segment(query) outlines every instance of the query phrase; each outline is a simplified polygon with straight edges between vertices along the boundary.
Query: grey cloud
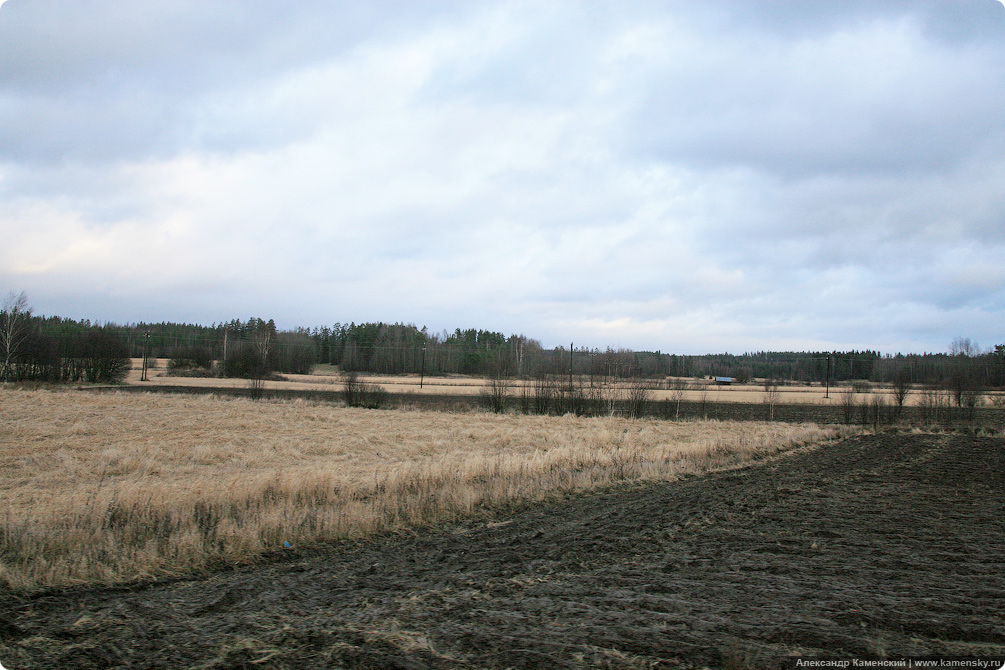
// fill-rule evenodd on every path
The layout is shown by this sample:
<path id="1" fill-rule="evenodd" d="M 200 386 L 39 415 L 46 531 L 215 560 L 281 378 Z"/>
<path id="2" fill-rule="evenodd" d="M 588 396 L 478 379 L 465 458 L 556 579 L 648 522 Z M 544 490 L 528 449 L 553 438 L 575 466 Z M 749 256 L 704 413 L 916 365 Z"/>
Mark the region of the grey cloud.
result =
<path id="1" fill-rule="evenodd" d="M 1005 140 L 996 111 L 1005 104 L 1005 60 L 1000 52 L 947 52 L 933 59 L 925 46 L 909 37 L 895 46 L 901 53 L 887 53 L 883 40 L 904 37 L 881 30 L 877 34 L 837 40 L 837 44 L 773 44 L 766 50 L 760 41 L 721 44 L 706 42 L 687 67 L 654 72 L 652 84 L 636 114 L 632 150 L 651 159 L 678 162 L 704 168 L 727 165 L 750 167 L 785 176 L 830 173 L 928 172 L 951 169 L 974 154 L 1005 149 Z M 875 49 L 874 60 L 854 51 L 857 46 L 868 44 Z"/>
<path id="2" fill-rule="evenodd" d="M 101 83 L 149 87 L 169 93 L 190 93 L 211 86 L 251 81 L 283 69 L 342 52 L 369 38 L 382 27 L 403 23 L 406 18 L 416 19 L 417 11 L 392 12 L 387 2 L 334 7 L 318 0 L 281 4 L 257 0 L 204 3 L 190 0 L 154 0 L 138 4 L 89 0 L 58 4 L 13 0 L 0 21 L 0 39 L 5 46 L 4 59 L 7 65 L 0 76 L 5 87 L 62 94 Z"/>
<path id="3" fill-rule="evenodd" d="M 846 0 L 839 2 L 804 2 L 794 3 L 787 0 L 759 0 L 752 2 L 741 0 L 726 0 L 718 3 L 709 3 L 709 11 L 735 29 L 754 30 L 787 37 L 812 37 L 837 30 L 853 30 L 873 20 L 907 17 L 919 23 L 928 35 L 947 43 L 957 44 L 1000 40 L 1005 32 L 1005 10 L 997 0 Z"/>
<path id="4" fill-rule="evenodd" d="M 284 118 L 261 119 L 258 125 L 271 125 L 271 132 L 256 127 L 238 138 L 225 119 L 209 119 L 221 125 L 208 131 L 199 124 L 208 119 L 198 111 L 205 99 L 253 94 L 266 82 L 291 71 L 335 58 L 371 39 L 388 39 L 403 31 L 416 32 L 443 7 L 434 3 L 354 3 L 337 5 L 318 1 L 292 3 L 246 2 L 203 3 L 166 0 L 140 3 L 112 3 L 93 0 L 58 5 L 14 0 L 0 18 L 0 144 L 0 160 L 44 164 L 67 160 L 88 161 L 131 159 L 147 155 L 167 157 L 185 149 L 201 149 L 207 141 L 211 149 L 233 150 L 250 139 L 266 146 L 290 135 L 275 128 L 284 124 Z"/>
<path id="5" fill-rule="evenodd" d="M 58 306 L 87 302 L 97 313 L 48 309 L 87 318 L 205 320 L 266 314 L 290 326 L 341 320 L 407 320 L 436 329 L 473 326 L 523 332 L 556 343 L 608 344 L 682 351 L 820 346 L 936 348 L 960 332 L 988 342 L 1005 305 L 999 259 L 1005 250 L 1005 129 L 998 113 L 1005 99 L 1005 51 L 984 19 L 1005 14 L 997 2 L 755 2 L 590 4 L 488 3 L 154 3 L 127 7 L 94 1 L 67 5 L 11 0 L 0 12 L 0 226 L 33 221 L 35 233 L 15 237 L 18 268 L 0 267 L 0 279 Z M 152 250 L 173 256 L 156 278 L 136 259 Z M 102 271 L 85 251 L 123 260 L 113 271 Z M 114 299 L 86 297 L 114 287 Z"/>

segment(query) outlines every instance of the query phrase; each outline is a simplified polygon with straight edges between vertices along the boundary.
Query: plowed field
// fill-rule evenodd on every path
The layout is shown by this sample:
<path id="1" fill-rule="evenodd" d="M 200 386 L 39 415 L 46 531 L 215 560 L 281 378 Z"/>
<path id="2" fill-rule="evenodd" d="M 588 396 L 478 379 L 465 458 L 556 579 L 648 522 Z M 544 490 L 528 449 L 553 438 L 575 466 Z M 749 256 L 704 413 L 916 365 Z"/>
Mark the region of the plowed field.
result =
<path id="1" fill-rule="evenodd" d="M 52 591 L 31 596 L 0 595 L 0 663 L 10 670 L 33 668 L 603 668 L 778 667 L 789 655 L 870 656 L 1005 654 L 1005 445 L 1001 439 L 892 434 L 866 437 L 803 450 L 748 468 L 661 484 L 636 485 L 520 507 L 506 514 L 431 531 L 395 535 L 310 553 L 292 549 L 266 563 L 198 578 L 125 588 Z"/>

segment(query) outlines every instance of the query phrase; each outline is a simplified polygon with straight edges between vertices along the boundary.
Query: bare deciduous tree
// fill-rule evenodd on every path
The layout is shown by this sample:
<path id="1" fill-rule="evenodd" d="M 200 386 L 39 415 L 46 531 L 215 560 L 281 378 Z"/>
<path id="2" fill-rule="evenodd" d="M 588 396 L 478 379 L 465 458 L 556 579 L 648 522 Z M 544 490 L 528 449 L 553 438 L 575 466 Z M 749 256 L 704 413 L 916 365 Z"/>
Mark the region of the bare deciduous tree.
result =
<path id="1" fill-rule="evenodd" d="M 980 347 L 977 343 L 966 337 L 956 337 L 950 345 L 950 354 L 953 356 L 961 356 L 971 358 L 981 355 Z"/>
<path id="2" fill-rule="evenodd" d="M 554 381 L 543 374 L 539 374 L 534 380 L 533 389 L 533 411 L 537 414 L 548 414 L 553 408 L 557 391 L 557 385 Z"/>
<path id="3" fill-rule="evenodd" d="M 511 386 L 510 380 L 501 374 L 493 374 L 489 379 L 488 384 L 480 391 L 480 399 L 487 408 L 496 413 L 505 413 Z"/>
<path id="4" fill-rule="evenodd" d="M 363 383 L 358 374 L 355 370 L 343 370 L 340 375 L 343 386 L 342 391 L 343 400 L 348 407 L 355 407 L 360 405 L 361 387 Z"/>
<path id="5" fill-rule="evenodd" d="M 954 358 L 952 367 L 947 382 L 953 401 L 959 410 L 967 410 L 969 419 L 973 419 L 975 408 L 981 404 L 985 390 L 984 379 L 978 360 L 982 353 L 979 346 L 968 338 L 957 337 L 951 345 L 950 350 Z"/>
<path id="6" fill-rule="evenodd" d="M 950 405 L 950 400 L 949 391 L 937 385 L 931 385 L 920 390 L 919 406 L 923 420 L 927 421 L 938 422 L 946 420 Z"/>
<path id="7" fill-rule="evenodd" d="M 649 404 L 651 397 L 651 384 L 646 380 L 639 377 L 635 377 L 629 383 L 627 389 L 627 407 L 629 416 L 634 419 L 642 416 L 645 412 Z"/>
<path id="8" fill-rule="evenodd" d="M 675 420 L 679 420 L 681 404 L 685 396 L 685 392 L 688 387 L 687 381 L 681 378 L 673 377 L 668 380 L 668 386 L 671 391 L 670 400 L 675 406 Z"/>
<path id="9" fill-rule="evenodd" d="M 363 381 L 355 370 L 348 370 L 341 373 L 341 380 L 343 384 L 342 396 L 347 407 L 358 407 L 370 409 L 378 409 L 387 401 L 387 391 L 381 386 Z"/>
<path id="10" fill-rule="evenodd" d="M 771 379 L 765 379 L 764 384 L 764 390 L 763 401 L 768 407 L 768 421 L 774 421 L 774 410 L 775 406 L 780 400 L 779 384 L 777 380 Z"/>
<path id="11" fill-rule="evenodd" d="M 879 425 L 884 421 L 885 408 L 886 404 L 883 396 L 878 395 L 873 398 L 872 405 L 872 416 L 873 430 L 878 430 Z"/>
<path id="12" fill-rule="evenodd" d="M 844 423 L 851 424 L 853 421 L 856 404 L 856 392 L 853 386 L 849 386 L 845 387 L 840 396 L 841 400 L 841 405 L 843 412 Z"/>
<path id="13" fill-rule="evenodd" d="M 893 378 L 893 396 L 896 406 L 896 417 L 899 418 L 906 399 L 912 388 L 911 377 L 911 372 L 907 367 L 899 368 Z"/>
<path id="14" fill-rule="evenodd" d="M 699 394 L 698 399 L 699 410 L 703 420 L 708 420 L 707 412 L 709 395 L 708 386 L 707 384 L 702 384 Z"/>
<path id="15" fill-rule="evenodd" d="M 10 292 L 3 302 L 2 311 L 0 311 L 0 355 L 2 355 L 2 367 L 0 367 L 0 380 L 5 381 L 9 379 L 12 367 L 21 347 L 29 333 L 28 323 L 31 315 L 31 309 L 28 305 L 27 295 L 23 291 L 18 294 Z"/>
<path id="16" fill-rule="evenodd" d="M 250 382 L 250 394 L 253 399 L 257 400 L 262 398 L 264 394 L 265 380 L 271 373 L 269 366 L 269 356 L 274 339 L 276 335 L 275 323 L 271 319 L 266 323 L 260 323 L 252 343 L 254 353 L 255 363 Z"/>

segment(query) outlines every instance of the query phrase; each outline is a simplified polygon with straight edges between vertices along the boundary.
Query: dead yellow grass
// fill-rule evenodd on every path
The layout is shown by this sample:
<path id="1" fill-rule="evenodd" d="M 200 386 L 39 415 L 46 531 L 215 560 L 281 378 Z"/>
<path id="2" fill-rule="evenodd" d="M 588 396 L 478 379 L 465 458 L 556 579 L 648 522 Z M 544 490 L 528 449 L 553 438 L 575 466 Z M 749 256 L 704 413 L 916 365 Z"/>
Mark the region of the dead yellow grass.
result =
<path id="1" fill-rule="evenodd" d="M 485 378 L 459 375 L 451 376 L 424 376 L 421 388 L 419 375 L 387 375 L 363 374 L 361 380 L 379 385 L 391 393 L 445 395 L 473 397 L 483 392 L 490 381 Z M 132 359 L 132 368 L 125 381 L 130 385 L 149 387 L 164 386 L 175 386 L 207 389 L 220 388 L 224 389 L 247 388 L 249 381 L 244 379 L 211 377 L 176 377 L 167 375 L 167 359 L 152 359 L 147 382 L 140 382 L 142 359 Z M 765 390 L 762 384 L 754 383 L 717 386 L 709 380 L 682 379 L 688 386 L 681 398 L 686 401 L 758 403 L 764 403 Z M 828 394 L 822 386 L 785 385 L 777 387 L 778 404 L 803 404 L 841 406 L 846 386 L 832 386 Z M 283 374 L 284 381 L 266 381 L 266 389 L 290 391 L 338 391 L 343 388 L 338 375 L 329 370 L 307 375 Z M 856 403 L 881 398 L 886 405 L 893 405 L 893 392 L 891 388 L 876 385 L 870 392 L 856 395 Z M 623 379 L 617 383 L 603 382 L 603 388 L 607 394 L 623 397 L 631 380 Z M 675 397 L 674 392 L 666 387 L 651 390 L 651 400 L 665 400 Z M 510 380 L 511 395 L 518 396 L 522 385 L 533 387 L 533 380 Z M 907 398 L 906 405 L 918 405 L 923 397 L 916 389 Z M 579 382 L 590 383 L 586 378 Z"/>
<path id="2" fill-rule="evenodd" d="M 759 423 L 633 421 L 621 418 L 587 418 L 360 410 L 299 401 L 254 403 L 248 400 L 165 395 L 0 389 L 0 581 L 18 589 L 95 582 L 118 582 L 184 573 L 227 561 L 239 561 L 286 545 L 303 546 L 402 527 L 440 522 L 488 506 L 596 487 L 624 480 L 668 480 L 689 473 L 725 468 L 796 446 L 839 437 L 842 429 Z"/>

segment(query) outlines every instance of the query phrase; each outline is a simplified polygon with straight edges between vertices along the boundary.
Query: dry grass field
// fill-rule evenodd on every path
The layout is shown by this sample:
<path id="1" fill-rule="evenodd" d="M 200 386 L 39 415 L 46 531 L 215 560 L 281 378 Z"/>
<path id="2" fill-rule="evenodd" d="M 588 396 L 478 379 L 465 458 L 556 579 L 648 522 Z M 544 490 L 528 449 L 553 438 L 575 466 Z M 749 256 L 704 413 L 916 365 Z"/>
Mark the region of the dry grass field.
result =
<path id="1" fill-rule="evenodd" d="M 1000 439 L 947 434 L 885 432 L 789 452 L 762 464 L 668 482 L 640 482 L 467 517 L 441 527 L 394 533 L 317 550 L 287 551 L 262 564 L 125 588 L 94 586 L 32 594 L 0 591 L 0 659 L 7 668 L 200 668 L 204 670 L 335 668 L 434 668 L 438 670 L 726 668 L 764 670 L 795 667 L 793 656 L 897 661 L 906 657 L 1005 657 L 1005 559 L 1002 555 L 1005 454 Z"/>
<path id="2" fill-rule="evenodd" d="M 683 474 L 725 469 L 797 446 L 842 437 L 853 429 L 760 423 L 676 422 L 641 420 L 360 410 L 302 401 L 262 402 L 206 396 L 0 389 L 0 583 L 19 590 L 84 583 L 114 583 L 187 573 L 247 559 L 289 545 L 300 547 L 400 528 L 435 524 L 488 507 L 631 480 L 671 480 Z"/>
<path id="3" fill-rule="evenodd" d="M 379 385 L 389 392 L 400 394 L 443 394 L 461 396 L 476 396 L 485 390 L 488 379 L 461 375 L 439 377 L 426 375 L 420 383 L 419 375 L 361 375 L 361 380 Z M 761 382 L 720 386 L 710 380 L 679 379 L 688 387 L 679 392 L 666 388 L 653 388 L 649 397 L 655 401 L 676 398 L 677 392 L 684 401 L 756 403 L 765 402 L 766 390 Z M 132 359 L 132 369 L 125 382 L 134 386 L 170 386 L 204 388 L 246 388 L 249 381 L 242 379 L 211 377 L 181 377 L 167 375 L 167 359 L 152 359 L 147 381 L 140 382 L 142 359 Z M 851 387 L 847 383 L 840 385 L 835 384 L 828 389 L 819 385 L 782 385 L 774 388 L 776 404 L 800 404 L 840 406 Z M 266 388 L 291 391 L 338 390 L 342 387 L 338 375 L 331 366 L 320 366 L 310 375 L 283 374 L 284 381 L 266 381 Z M 886 405 L 894 405 L 893 388 L 877 384 L 868 385 L 868 393 L 855 393 L 856 402 L 879 400 Z M 607 393 L 623 399 L 629 382 L 622 379 L 620 383 L 603 385 Z M 922 400 L 922 393 L 916 388 L 906 398 L 905 405 L 918 405 Z M 510 395 L 519 396 L 521 384 L 533 385 L 528 381 L 511 380 Z"/>

